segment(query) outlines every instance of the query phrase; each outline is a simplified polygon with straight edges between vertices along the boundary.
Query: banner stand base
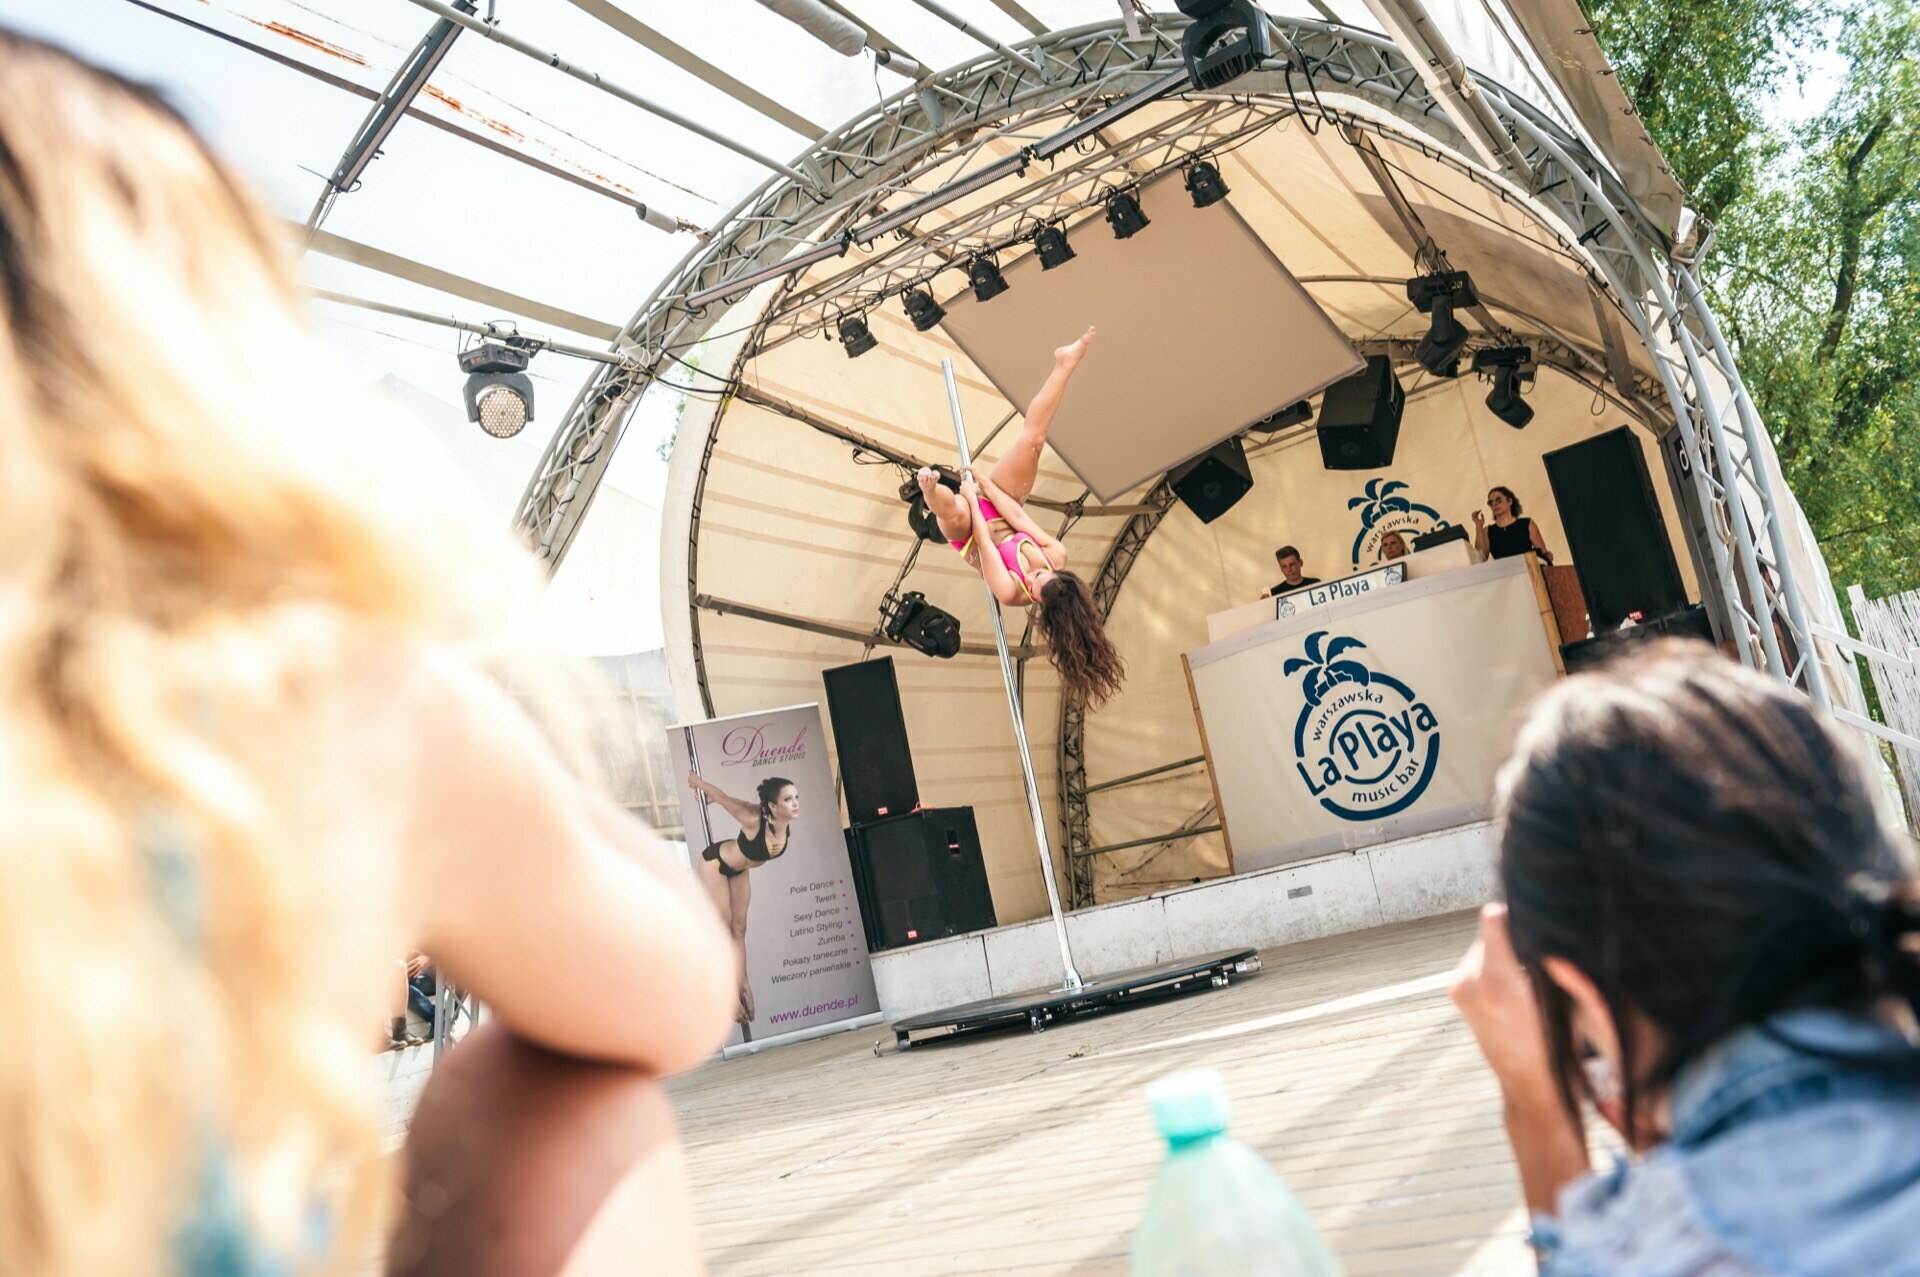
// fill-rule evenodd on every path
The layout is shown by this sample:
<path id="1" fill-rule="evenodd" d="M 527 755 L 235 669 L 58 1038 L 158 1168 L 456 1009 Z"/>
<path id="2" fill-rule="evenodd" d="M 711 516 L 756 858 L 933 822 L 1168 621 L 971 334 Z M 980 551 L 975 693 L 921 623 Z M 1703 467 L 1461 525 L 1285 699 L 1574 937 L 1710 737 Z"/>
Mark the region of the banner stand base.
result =
<path id="1" fill-rule="evenodd" d="M 1138 1005 L 1202 987 L 1225 988 L 1233 977 L 1257 973 L 1262 963 L 1255 949 L 1245 948 L 1174 960 L 1088 980 L 1078 989 L 1057 988 L 1014 993 L 902 1019 L 891 1024 L 896 1050 L 977 1032 L 1014 1027 L 1024 1022 L 1036 1034 L 1056 1020 Z"/>
<path id="2" fill-rule="evenodd" d="M 872 1026 L 886 1020 L 884 1012 L 875 1012 L 863 1016 L 810 1027 L 792 1032 L 725 1047 L 719 1053 L 719 1059 L 729 1060 L 749 1055 L 770 1047 L 790 1044 Z"/>

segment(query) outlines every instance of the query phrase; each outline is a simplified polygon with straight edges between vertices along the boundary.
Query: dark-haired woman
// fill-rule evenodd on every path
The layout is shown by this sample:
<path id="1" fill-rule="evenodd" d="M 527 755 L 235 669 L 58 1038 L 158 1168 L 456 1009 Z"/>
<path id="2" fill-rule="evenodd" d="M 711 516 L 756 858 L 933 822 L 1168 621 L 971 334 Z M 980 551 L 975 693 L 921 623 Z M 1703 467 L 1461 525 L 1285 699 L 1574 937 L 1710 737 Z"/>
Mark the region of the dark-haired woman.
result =
<path id="1" fill-rule="evenodd" d="M 1915 881 L 1875 815 L 1865 784 L 1805 698 L 1694 645 L 1669 645 L 1623 667 L 1566 680 L 1538 702 L 1498 783 L 1505 906 L 1489 906 L 1452 993 L 1500 1082 L 1543 1274 L 1848 1277 L 1920 1274 L 1920 1034 L 1920 920 Z M 1606 1172 L 1590 1171 L 1579 1112 L 1591 1103 L 1640 1157 Z"/>
<path id="2" fill-rule="evenodd" d="M 1042 447 L 1073 371 L 1084 356 L 1095 332 L 1091 327 L 1076 342 L 1055 350 L 1055 368 L 1027 409 L 1019 438 L 986 477 L 962 483 L 959 494 L 942 485 L 937 471 L 922 468 L 917 477 L 931 512 L 938 518 L 943 535 L 981 573 L 1001 606 L 1030 607 L 1069 695 L 1084 705 L 1096 706 L 1117 692 L 1124 674 L 1123 660 L 1104 632 L 1104 622 L 1085 580 L 1067 569 L 1065 545 L 1038 526 L 1023 508 L 1036 480 Z"/>
<path id="3" fill-rule="evenodd" d="M 1511 489 L 1504 486 L 1496 486 L 1489 491 L 1487 506 L 1493 517 L 1492 526 L 1488 525 L 1486 515 L 1478 509 L 1473 512 L 1475 528 L 1474 546 L 1482 558 L 1500 559 L 1532 552 L 1550 566 L 1554 558 L 1546 546 L 1538 528 L 1529 517 L 1524 517 L 1521 503 Z"/>
<path id="4" fill-rule="evenodd" d="M 689 785 L 707 801 L 717 803 L 741 828 L 737 836 L 715 841 L 704 850 L 696 867 L 698 878 L 732 936 L 737 962 L 738 998 L 736 1021 L 745 1024 L 754 1018 L 754 999 L 747 973 L 746 934 L 751 892 L 748 872 L 783 854 L 790 842 L 790 829 L 801 808 L 796 785 L 784 777 L 769 777 L 758 784 L 754 803 L 733 797 L 693 772 L 689 774 Z"/>

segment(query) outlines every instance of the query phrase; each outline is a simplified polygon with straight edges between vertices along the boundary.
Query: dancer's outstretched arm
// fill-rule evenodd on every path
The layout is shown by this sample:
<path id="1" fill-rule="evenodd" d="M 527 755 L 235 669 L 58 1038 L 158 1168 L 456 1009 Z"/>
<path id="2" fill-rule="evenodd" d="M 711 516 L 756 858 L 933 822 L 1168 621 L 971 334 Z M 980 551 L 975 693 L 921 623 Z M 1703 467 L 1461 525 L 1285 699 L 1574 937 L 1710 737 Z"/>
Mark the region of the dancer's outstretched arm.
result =
<path id="1" fill-rule="evenodd" d="M 1017 532 L 1024 532 L 1034 540 L 1056 567 L 1065 566 L 1066 549 L 1058 539 L 1040 527 L 1026 510 L 1023 505 L 1004 492 L 988 477 L 982 476 L 979 483 L 987 499 L 994 504 L 999 515 Z"/>
<path id="2" fill-rule="evenodd" d="M 721 806 L 724 811 L 744 828 L 757 824 L 762 812 L 757 804 L 731 796 L 695 773 L 689 773 L 690 786 Z"/>

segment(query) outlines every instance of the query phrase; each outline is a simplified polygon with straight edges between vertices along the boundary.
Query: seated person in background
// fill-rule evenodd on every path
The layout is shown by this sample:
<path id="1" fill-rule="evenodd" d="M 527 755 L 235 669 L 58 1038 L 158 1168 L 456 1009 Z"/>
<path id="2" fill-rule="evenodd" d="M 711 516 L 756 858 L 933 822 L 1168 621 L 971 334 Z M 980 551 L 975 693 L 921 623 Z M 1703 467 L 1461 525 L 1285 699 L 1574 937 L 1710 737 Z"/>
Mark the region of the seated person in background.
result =
<path id="1" fill-rule="evenodd" d="M 1512 490 L 1503 486 L 1495 486 L 1489 493 L 1487 504 L 1493 515 L 1493 525 L 1488 527 L 1484 512 L 1475 509 L 1473 517 L 1475 527 L 1474 548 L 1482 558 L 1500 559 L 1533 552 L 1550 566 L 1554 557 L 1545 546 L 1539 530 L 1530 518 L 1522 517 L 1522 505 Z"/>
<path id="2" fill-rule="evenodd" d="M 1876 814 L 1865 783 L 1808 699 L 1693 644 L 1661 643 L 1613 669 L 1568 679 L 1539 699 L 1496 786 L 1504 825 L 1500 871 L 1506 902 L 1483 910 L 1479 937 L 1456 972 L 1453 999 L 1502 1087 L 1505 1122 L 1530 1210 L 1542 1277 L 1795 1274 L 1813 1277 L 1920 1272 L 1912 1231 L 1920 1210 L 1920 888 Z M 1590 1103 L 1638 1156 L 1599 1173 L 1591 1170 L 1580 1113 Z"/>
<path id="3" fill-rule="evenodd" d="M 1409 552 L 1408 544 L 1399 531 L 1389 531 L 1383 535 L 1380 545 L 1379 556 L 1381 563 L 1389 562 L 1406 557 Z"/>
<path id="4" fill-rule="evenodd" d="M 1303 576 L 1304 568 L 1303 561 L 1297 548 L 1287 544 L 1276 550 L 1275 556 L 1283 576 L 1282 580 L 1263 592 L 1261 598 L 1272 597 L 1294 590 L 1322 583 L 1319 578 Z"/>

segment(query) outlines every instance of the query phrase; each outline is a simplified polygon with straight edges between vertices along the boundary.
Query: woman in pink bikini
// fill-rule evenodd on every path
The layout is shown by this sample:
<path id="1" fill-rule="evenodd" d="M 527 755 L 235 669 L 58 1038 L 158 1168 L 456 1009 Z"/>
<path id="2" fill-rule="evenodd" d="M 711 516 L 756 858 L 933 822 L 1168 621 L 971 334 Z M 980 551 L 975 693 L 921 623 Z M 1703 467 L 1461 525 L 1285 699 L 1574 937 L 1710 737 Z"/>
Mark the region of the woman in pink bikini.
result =
<path id="1" fill-rule="evenodd" d="M 943 485 L 937 472 L 927 467 L 917 474 L 930 511 L 938 518 L 943 535 L 981 572 L 1001 606 L 1030 607 L 1069 694 L 1085 705 L 1098 706 L 1117 692 L 1126 669 L 1118 652 L 1104 634 L 1104 624 L 1086 581 L 1066 568 L 1068 557 L 1062 542 L 1039 527 L 1022 506 L 1035 482 L 1045 438 L 1072 374 L 1095 335 L 1091 327 L 1078 341 L 1055 350 L 1055 367 L 1027 409 L 1018 439 L 984 479 L 963 481 L 959 494 Z M 981 553 L 982 543 L 992 546 L 994 553 Z"/>

